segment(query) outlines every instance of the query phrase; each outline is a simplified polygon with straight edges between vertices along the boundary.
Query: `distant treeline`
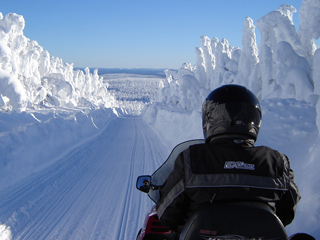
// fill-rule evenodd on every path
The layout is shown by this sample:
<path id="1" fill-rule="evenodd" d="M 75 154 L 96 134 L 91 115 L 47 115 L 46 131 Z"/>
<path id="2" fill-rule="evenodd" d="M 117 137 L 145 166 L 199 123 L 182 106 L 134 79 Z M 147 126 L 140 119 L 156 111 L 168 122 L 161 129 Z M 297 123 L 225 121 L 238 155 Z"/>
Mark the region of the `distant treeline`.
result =
<path id="1" fill-rule="evenodd" d="M 99 75 L 108 74 L 113 74 L 122 73 L 129 74 L 148 75 L 153 75 L 161 77 L 165 77 L 164 69 L 160 69 L 144 68 L 89 68 L 91 73 L 92 71 L 93 73 L 94 69 L 98 69 L 98 73 Z M 74 68 L 75 71 L 77 69 L 84 70 L 84 68 Z"/>

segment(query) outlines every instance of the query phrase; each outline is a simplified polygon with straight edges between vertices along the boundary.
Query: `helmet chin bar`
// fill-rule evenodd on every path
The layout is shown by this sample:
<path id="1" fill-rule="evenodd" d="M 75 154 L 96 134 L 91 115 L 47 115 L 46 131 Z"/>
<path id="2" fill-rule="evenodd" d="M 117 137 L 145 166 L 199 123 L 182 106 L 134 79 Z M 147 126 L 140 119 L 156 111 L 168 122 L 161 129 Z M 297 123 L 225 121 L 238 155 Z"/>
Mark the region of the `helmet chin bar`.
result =
<path id="1" fill-rule="evenodd" d="M 248 140 L 252 141 L 252 144 L 257 140 L 255 139 L 251 136 L 239 134 L 219 134 L 221 135 L 217 135 L 211 136 L 206 139 L 206 143 L 218 141 L 227 140 L 241 140 L 245 141 Z"/>
<path id="2" fill-rule="evenodd" d="M 204 137 L 206 142 L 211 142 L 212 140 L 223 139 L 233 139 L 246 140 L 251 139 L 255 142 L 257 139 L 259 131 L 259 127 L 254 125 L 255 124 L 239 125 L 232 125 L 228 122 L 220 122 L 216 125 L 211 127 L 205 131 L 204 132 Z"/>

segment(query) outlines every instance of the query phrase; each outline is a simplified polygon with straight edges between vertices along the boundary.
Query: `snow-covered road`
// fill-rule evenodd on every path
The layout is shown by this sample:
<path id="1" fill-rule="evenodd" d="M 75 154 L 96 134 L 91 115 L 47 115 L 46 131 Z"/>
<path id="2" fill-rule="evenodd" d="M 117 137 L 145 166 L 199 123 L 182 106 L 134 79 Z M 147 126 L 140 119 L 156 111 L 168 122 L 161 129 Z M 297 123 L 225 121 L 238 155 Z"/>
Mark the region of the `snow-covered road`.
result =
<path id="1" fill-rule="evenodd" d="M 135 239 L 136 234 L 143 221 L 145 215 L 152 205 L 147 196 L 135 189 L 135 182 L 138 175 L 150 174 L 161 165 L 168 153 L 168 149 L 162 142 L 154 131 L 139 116 L 113 119 L 102 132 L 89 141 L 69 151 L 58 161 L 47 169 L 35 174 L 16 186 L 0 193 L 0 222 L 11 227 L 13 239 L 105 239 L 111 240 L 128 239 Z"/>

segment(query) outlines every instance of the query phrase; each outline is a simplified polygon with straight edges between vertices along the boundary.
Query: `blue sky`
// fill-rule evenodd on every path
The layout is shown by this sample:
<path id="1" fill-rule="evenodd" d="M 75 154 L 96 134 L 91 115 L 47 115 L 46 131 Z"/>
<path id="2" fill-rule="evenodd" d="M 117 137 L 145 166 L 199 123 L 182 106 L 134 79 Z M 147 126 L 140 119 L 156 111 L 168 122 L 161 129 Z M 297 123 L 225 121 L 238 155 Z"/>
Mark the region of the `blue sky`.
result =
<path id="1" fill-rule="evenodd" d="M 276 9 L 283 3 L 290 4 L 299 10 L 302 0 L 235 0 L 116 0 L 4 0 L 0 0 L 0 11 L 4 16 L 9 13 L 16 13 L 24 17 L 26 24 L 24 35 L 30 39 L 35 40 L 52 55 L 59 58 L 68 63 L 74 63 L 74 67 L 123 68 L 179 68 L 185 62 L 196 63 L 196 57 L 194 49 L 200 45 L 200 36 L 205 35 L 211 38 L 216 37 L 221 40 L 223 38 L 227 39 L 232 46 L 241 47 L 242 27 L 245 17 L 249 16 L 255 22 L 267 13 Z M 294 23 L 298 28 L 299 20 L 297 11 L 294 15 Z M 257 39 L 259 39 L 259 31 L 257 31 Z"/>

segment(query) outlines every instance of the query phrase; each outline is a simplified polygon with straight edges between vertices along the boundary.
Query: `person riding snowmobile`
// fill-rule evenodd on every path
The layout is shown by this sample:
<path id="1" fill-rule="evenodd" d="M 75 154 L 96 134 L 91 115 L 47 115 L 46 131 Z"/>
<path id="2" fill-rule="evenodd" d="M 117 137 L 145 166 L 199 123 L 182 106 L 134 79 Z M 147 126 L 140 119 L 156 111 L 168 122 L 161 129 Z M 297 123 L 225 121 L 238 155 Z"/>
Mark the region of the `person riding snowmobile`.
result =
<path id="1" fill-rule="evenodd" d="M 212 91 L 205 100 L 202 107 L 202 121 L 205 143 L 191 146 L 177 156 L 173 170 L 160 190 L 160 198 L 157 204 L 156 209 L 161 222 L 165 226 L 179 234 L 188 218 L 197 210 L 227 202 L 260 202 L 269 205 L 285 226 L 291 223 L 294 218 L 297 204 L 301 197 L 294 181 L 294 174 L 287 156 L 266 146 L 255 147 L 254 144 L 257 139 L 262 119 L 262 114 L 260 104 L 256 96 L 245 87 L 237 85 L 225 85 Z"/>

